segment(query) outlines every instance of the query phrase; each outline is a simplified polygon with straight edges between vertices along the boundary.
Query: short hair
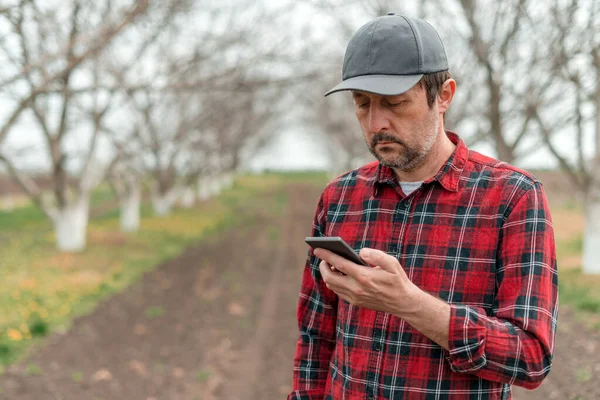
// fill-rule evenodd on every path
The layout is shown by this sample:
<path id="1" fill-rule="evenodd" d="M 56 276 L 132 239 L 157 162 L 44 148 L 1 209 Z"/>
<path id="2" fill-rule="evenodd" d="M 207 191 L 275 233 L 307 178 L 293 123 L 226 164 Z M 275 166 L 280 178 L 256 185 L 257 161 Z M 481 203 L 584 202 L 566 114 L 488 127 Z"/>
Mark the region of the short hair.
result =
<path id="1" fill-rule="evenodd" d="M 448 70 L 438 72 L 425 74 L 418 83 L 419 86 L 425 89 L 428 103 L 429 107 L 432 108 L 434 104 L 437 97 L 441 91 L 442 86 L 447 80 L 453 78 Z"/>

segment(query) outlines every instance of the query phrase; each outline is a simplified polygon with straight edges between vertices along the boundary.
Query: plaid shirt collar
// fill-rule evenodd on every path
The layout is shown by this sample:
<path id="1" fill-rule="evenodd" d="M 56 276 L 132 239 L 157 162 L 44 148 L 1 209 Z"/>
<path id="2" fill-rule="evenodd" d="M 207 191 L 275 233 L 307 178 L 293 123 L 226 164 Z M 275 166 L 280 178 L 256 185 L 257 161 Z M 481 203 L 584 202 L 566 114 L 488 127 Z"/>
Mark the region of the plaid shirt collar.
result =
<path id="1" fill-rule="evenodd" d="M 435 176 L 425 181 L 424 184 L 436 181 L 440 183 L 442 187 L 449 191 L 454 192 L 458 190 L 459 179 L 469 155 L 469 149 L 461 138 L 455 133 L 451 131 L 446 131 L 447 136 L 456 146 L 453 153 Z M 379 163 L 376 171 L 376 175 L 373 184 L 374 195 L 376 195 L 379 184 L 397 184 L 397 179 L 392 169 Z"/>

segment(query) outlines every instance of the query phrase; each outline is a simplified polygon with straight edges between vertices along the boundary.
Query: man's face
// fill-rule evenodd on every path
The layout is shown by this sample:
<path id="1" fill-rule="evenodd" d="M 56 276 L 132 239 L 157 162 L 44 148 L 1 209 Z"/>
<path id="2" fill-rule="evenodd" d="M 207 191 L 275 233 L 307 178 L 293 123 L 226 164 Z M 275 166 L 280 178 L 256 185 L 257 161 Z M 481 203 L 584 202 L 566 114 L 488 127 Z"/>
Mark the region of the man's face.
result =
<path id="1" fill-rule="evenodd" d="M 383 165 L 409 172 L 422 165 L 438 137 L 439 117 L 437 102 L 430 109 L 428 105 L 425 91 L 421 86 L 417 85 L 408 91 L 400 95 L 394 96 L 385 96 L 359 91 L 352 91 L 355 107 L 355 113 L 361 125 L 366 143 L 370 151 Z"/>

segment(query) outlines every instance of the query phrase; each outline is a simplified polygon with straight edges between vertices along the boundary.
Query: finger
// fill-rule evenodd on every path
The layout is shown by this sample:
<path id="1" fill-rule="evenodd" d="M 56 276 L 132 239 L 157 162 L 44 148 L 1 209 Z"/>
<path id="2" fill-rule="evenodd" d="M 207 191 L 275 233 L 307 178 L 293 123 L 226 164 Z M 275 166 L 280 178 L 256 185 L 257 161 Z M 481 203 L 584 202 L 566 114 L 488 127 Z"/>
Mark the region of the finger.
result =
<path id="1" fill-rule="evenodd" d="M 321 273 L 321 275 L 324 281 L 327 282 L 330 273 L 331 274 L 332 273 L 330 269 L 330 265 L 324 260 L 322 260 L 319 264 L 319 269 Z"/>
<path id="2" fill-rule="evenodd" d="M 321 260 L 319 265 L 319 269 L 324 268 L 331 271 L 336 272 L 337 272 L 337 269 L 332 265 L 328 263 L 324 260 Z"/>
<path id="3" fill-rule="evenodd" d="M 324 260 L 319 263 L 319 268 L 323 282 L 324 282 L 327 288 L 331 290 L 330 284 L 331 276 L 333 273 L 330 269 L 330 265 L 325 261 Z"/>
<path id="4" fill-rule="evenodd" d="M 316 256 L 328 262 L 329 264 L 334 265 L 337 270 L 344 274 L 354 278 L 355 279 L 361 275 L 365 273 L 365 266 L 358 265 L 349 260 L 334 253 L 325 249 L 319 248 L 314 251 Z"/>
<path id="5" fill-rule="evenodd" d="M 384 270 L 391 273 L 398 273 L 401 267 L 397 259 L 394 257 L 382 251 L 375 249 L 368 248 L 364 248 L 360 250 L 360 257 L 370 265 L 374 267 L 379 267 Z"/>
<path id="6" fill-rule="evenodd" d="M 333 291 L 337 294 L 347 291 L 348 287 L 348 280 L 345 276 L 331 270 L 334 266 L 330 265 L 325 261 L 321 261 L 319 264 L 319 271 L 321 271 L 321 276 L 325 285 L 328 289 Z M 343 280 L 346 279 L 346 281 Z"/>

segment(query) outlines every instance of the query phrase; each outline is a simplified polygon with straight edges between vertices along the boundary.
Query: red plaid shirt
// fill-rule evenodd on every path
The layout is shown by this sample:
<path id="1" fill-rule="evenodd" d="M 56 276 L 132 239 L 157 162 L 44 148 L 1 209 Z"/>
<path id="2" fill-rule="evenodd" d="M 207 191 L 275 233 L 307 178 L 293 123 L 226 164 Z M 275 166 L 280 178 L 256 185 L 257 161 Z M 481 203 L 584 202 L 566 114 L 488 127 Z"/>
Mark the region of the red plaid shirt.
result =
<path id="1" fill-rule="evenodd" d="M 336 399 L 510 399 L 512 384 L 535 389 L 550 371 L 557 320 L 557 269 L 553 231 L 548 205 L 541 183 L 531 174 L 468 149 L 456 134 L 447 133 L 458 148 L 437 174 L 408 196 L 403 193 L 392 170 L 373 162 L 340 177 L 329 184 L 320 197 L 313 227 L 313 236 L 340 236 L 357 250 L 366 247 L 379 249 L 397 257 L 412 282 L 422 289 L 439 297 L 451 305 L 449 336 L 450 351 L 446 350 L 394 315 L 352 305 L 325 287 L 319 271 L 319 261 L 310 250 L 304 273 L 297 315 L 300 332 L 295 359 L 293 389 L 288 400 Z"/>

